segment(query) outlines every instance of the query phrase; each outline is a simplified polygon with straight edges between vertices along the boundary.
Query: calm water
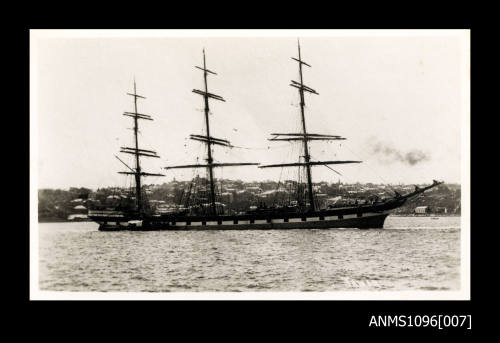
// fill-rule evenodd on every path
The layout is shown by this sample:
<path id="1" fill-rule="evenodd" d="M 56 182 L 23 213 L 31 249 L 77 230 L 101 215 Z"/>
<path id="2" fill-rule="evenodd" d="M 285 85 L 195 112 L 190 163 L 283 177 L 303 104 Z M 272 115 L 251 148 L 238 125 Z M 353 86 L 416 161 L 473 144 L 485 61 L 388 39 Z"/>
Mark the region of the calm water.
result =
<path id="1" fill-rule="evenodd" d="M 314 230 L 145 232 L 99 232 L 95 223 L 40 223 L 40 289 L 72 291 L 134 291 L 157 292 L 194 291 L 317 291 L 354 290 L 458 290 L 460 286 L 460 217 L 441 217 L 439 219 L 389 216 L 384 229 L 370 230 L 346 229 Z"/>

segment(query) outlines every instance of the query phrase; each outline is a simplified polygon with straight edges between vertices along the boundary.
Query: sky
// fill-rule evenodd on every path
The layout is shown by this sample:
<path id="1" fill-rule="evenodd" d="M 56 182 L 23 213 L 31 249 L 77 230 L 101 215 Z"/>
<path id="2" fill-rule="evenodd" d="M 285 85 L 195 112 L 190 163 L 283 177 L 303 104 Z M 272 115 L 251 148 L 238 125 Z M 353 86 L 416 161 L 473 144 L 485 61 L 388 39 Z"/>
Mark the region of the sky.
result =
<path id="1" fill-rule="evenodd" d="M 203 98 L 191 92 L 194 88 L 203 89 L 203 73 L 193 66 L 202 66 L 202 48 L 206 49 L 207 67 L 217 73 L 208 78 L 209 91 L 224 97 L 226 102 L 210 101 L 211 136 L 230 140 L 235 148 L 214 147 L 215 162 L 254 162 L 264 164 L 297 162 L 301 151 L 299 143 L 268 142 L 272 132 L 300 132 L 300 109 L 297 89 L 289 86 L 291 80 L 298 80 L 298 64 L 290 57 L 297 57 L 297 38 L 300 39 L 302 58 L 313 67 L 304 67 L 304 83 L 317 91 L 319 95 L 306 94 L 305 114 L 308 133 L 342 135 L 346 141 L 310 142 L 312 160 L 362 160 L 360 164 L 332 166 L 335 171 L 322 166 L 313 167 L 313 182 L 430 183 L 434 179 L 460 184 L 463 121 L 465 84 L 469 80 L 467 66 L 468 51 L 464 48 L 465 32 L 436 31 L 431 34 L 400 31 L 379 35 L 374 31 L 348 32 L 342 31 L 300 32 L 227 33 L 220 31 L 216 35 L 201 31 L 187 34 L 182 31 L 156 32 L 149 37 L 147 32 L 113 35 L 95 32 L 31 32 L 31 115 L 36 125 L 32 137 L 37 143 L 34 150 L 39 188 L 100 187 L 129 185 L 131 179 L 116 173 L 127 169 L 113 155 L 133 165 L 131 156 L 119 153 L 120 146 L 133 146 L 132 119 L 121 114 L 133 110 L 133 98 L 125 94 L 132 91 L 135 77 L 138 93 L 147 98 L 138 100 L 139 112 L 151 115 L 155 121 L 140 121 L 139 148 L 156 150 L 161 159 L 143 159 L 143 169 L 166 176 L 149 178 L 144 182 L 152 184 L 189 179 L 201 170 L 161 170 L 166 166 L 204 162 L 206 151 L 202 143 L 189 140 L 189 134 L 204 134 Z M 216 177 L 252 181 L 295 179 L 298 168 L 229 167 L 216 169 Z"/>

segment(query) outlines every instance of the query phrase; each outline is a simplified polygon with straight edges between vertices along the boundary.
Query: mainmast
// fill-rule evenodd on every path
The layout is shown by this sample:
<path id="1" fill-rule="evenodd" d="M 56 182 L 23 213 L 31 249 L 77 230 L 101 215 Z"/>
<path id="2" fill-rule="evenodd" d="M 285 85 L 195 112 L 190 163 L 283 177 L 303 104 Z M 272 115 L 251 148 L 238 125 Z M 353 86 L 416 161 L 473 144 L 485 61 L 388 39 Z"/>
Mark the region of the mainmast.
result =
<path id="1" fill-rule="evenodd" d="M 218 75 L 207 68 L 206 63 L 205 49 L 203 49 L 203 67 L 195 66 L 197 68 L 203 71 L 204 81 L 204 91 L 195 89 L 191 91 L 204 97 L 204 110 L 206 131 L 206 135 L 190 135 L 190 139 L 202 142 L 207 145 L 207 156 L 206 160 L 207 164 L 199 164 L 176 166 L 165 167 L 165 169 L 190 168 L 207 168 L 209 176 L 210 190 L 210 202 L 211 214 L 217 214 L 216 207 L 215 184 L 213 174 L 213 168 L 218 167 L 234 166 L 257 165 L 259 163 L 214 163 L 212 151 L 212 145 L 219 145 L 227 147 L 233 147 L 228 140 L 216 138 L 210 135 L 210 129 L 209 116 L 210 112 L 209 103 L 209 98 L 225 102 L 225 100 L 221 96 L 208 92 L 208 86 L 207 77 L 209 73 L 214 75 Z"/>
<path id="2" fill-rule="evenodd" d="M 310 205 L 312 210 L 315 211 L 315 206 L 313 194 L 312 189 L 312 185 L 311 168 L 309 164 L 310 160 L 305 119 L 304 110 L 305 105 L 304 94 L 304 89 L 302 69 L 302 65 L 303 63 L 301 59 L 300 43 L 298 41 L 298 59 L 299 65 L 300 85 L 299 89 L 300 99 L 301 116 L 302 128 L 302 132 L 304 136 L 303 142 L 304 152 L 304 158 L 306 163 L 306 167 L 308 187 L 308 193 Z"/>
<path id="3" fill-rule="evenodd" d="M 134 148 L 128 147 L 122 147 L 120 152 L 135 155 L 135 169 L 129 167 L 127 164 L 117 157 L 131 172 L 118 172 L 121 174 L 129 174 L 135 176 L 136 208 L 139 213 L 143 211 L 143 206 L 141 188 L 141 176 L 165 176 L 162 174 L 143 173 L 140 164 L 140 156 L 152 157 L 159 158 L 159 157 L 155 151 L 142 149 L 139 148 L 138 135 L 139 128 L 138 123 L 138 119 L 153 120 L 150 115 L 142 114 L 138 112 L 137 101 L 138 98 L 146 99 L 145 97 L 137 94 L 135 78 L 134 81 L 134 92 L 126 94 L 134 97 L 134 112 L 124 112 L 123 115 L 131 117 L 134 119 L 134 127 L 133 127 L 135 147 Z"/>
<path id="4" fill-rule="evenodd" d="M 362 161 L 317 161 L 311 162 L 311 158 L 309 150 L 308 142 L 315 140 L 346 140 L 343 137 L 335 135 L 311 134 L 307 133 L 305 115 L 305 99 L 304 92 L 319 95 L 315 90 L 305 85 L 303 81 L 303 65 L 311 67 L 308 63 L 304 62 L 301 57 L 300 42 L 298 42 L 298 58 L 293 57 L 291 58 L 299 63 L 299 82 L 292 80 L 290 86 L 298 89 L 300 98 L 302 133 L 271 133 L 274 137 L 268 140 L 273 141 L 303 141 L 304 158 L 304 162 L 267 165 L 258 168 L 279 167 L 305 166 L 306 170 L 309 202 L 311 211 L 315 211 L 316 209 L 313 192 L 311 166 L 320 165 L 355 163 L 359 163 Z"/>

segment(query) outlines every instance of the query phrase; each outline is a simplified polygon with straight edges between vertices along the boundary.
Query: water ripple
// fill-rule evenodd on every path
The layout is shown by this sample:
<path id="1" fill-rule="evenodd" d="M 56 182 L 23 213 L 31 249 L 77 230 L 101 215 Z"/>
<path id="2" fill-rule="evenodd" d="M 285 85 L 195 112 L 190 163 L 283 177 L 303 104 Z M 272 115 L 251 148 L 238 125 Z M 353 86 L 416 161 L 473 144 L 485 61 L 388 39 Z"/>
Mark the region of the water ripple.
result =
<path id="1" fill-rule="evenodd" d="M 219 231 L 126 232 L 99 232 L 95 223 L 40 223 L 40 285 L 41 290 L 88 291 L 178 292 L 187 291 L 291 291 L 380 290 L 458 290 L 460 285 L 460 217 L 443 217 L 436 221 L 428 218 L 389 217 L 383 230 L 332 229 L 327 230 Z"/>

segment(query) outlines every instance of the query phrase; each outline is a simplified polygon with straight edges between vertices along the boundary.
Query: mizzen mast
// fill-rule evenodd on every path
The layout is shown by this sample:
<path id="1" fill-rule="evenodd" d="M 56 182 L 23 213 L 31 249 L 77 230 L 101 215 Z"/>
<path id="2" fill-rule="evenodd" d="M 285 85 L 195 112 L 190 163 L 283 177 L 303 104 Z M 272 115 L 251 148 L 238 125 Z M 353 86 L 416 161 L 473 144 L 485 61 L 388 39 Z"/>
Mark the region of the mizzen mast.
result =
<path id="1" fill-rule="evenodd" d="M 207 168 L 209 176 L 210 190 L 210 205 L 212 214 L 217 214 L 216 207 L 215 185 L 213 173 L 213 169 L 216 167 L 239 166 L 256 165 L 259 163 L 214 163 L 212 149 L 212 145 L 218 145 L 228 147 L 232 147 L 231 143 L 227 140 L 213 137 L 210 134 L 210 127 L 209 116 L 210 112 L 209 103 L 209 98 L 212 99 L 225 102 L 225 99 L 221 96 L 208 92 L 208 85 L 207 78 L 208 74 L 217 75 L 216 73 L 208 69 L 207 70 L 206 62 L 205 49 L 203 49 L 203 67 L 195 66 L 198 69 L 203 70 L 204 80 L 204 91 L 195 89 L 191 91 L 204 97 L 204 112 L 206 131 L 206 135 L 199 135 L 191 134 L 190 137 L 191 140 L 199 141 L 207 145 L 207 156 L 206 160 L 207 164 L 196 164 L 164 167 L 166 169 L 193 168 Z"/>
<path id="2" fill-rule="evenodd" d="M 277 164 L 260 166 L 259 168 L 279 167 L 292 167 L 297 166 L 306 168 L 308 195 L 310 206 L 310 210 L 315 211 L 316 209 L 314 199 L 312 183 L 311 166 L 320 165 L 339 164 L 356 163 L 360 163 L 360 161 L 317 161 L 311 162 L 311 158 L 309 150 L 308 142 L 316 140 L 346 140 L 343 137 L 335 135 L 311 134 L 306 131 L 305 108 L 305 99 L 304 92 L 319 95 L 315 90 L 310 87 L 305 85 L 303 81 L 303 65 L 310 67 L 312 66 L 301 59 L 300 41 L 298 44 L 298 58 L 293 57 L 291 58 L 299 63 L 299 81 L 291 80 L 290 86 L 298 89 L 300 98 L 302 133 L 272 133 L 273 137 L 269 141 L 303 141 L 304 162 L 279 164 Z"/>
<path id="3" fill-rule="evenodd" d="M 136 206 L 137 212 L 141 212 L 143 209 L 141 186 L 141 176 L 165 176 L 162 174 L 147 173 L 142 171 L 140 163 L 140 156 L 160 158 L 155 151 L 142 149 L 139 148 L 138 135 L 139 128 L 138 123 L 138 119 L 149 120 L 153 120 L 150 115 L 144 114 L 138 112 L 137 102 L 137 98 L 146 99 L 145 97 L 137 94 L 135 78 L 134 81 L 134 92 L 126 94 L 134 97 L 134 112 L 124 112 L 123 115 L 131 117 L 134 119 L 134 127 L 133 127 L 135 147 L 121 147 L 120 152 L 135 155 L 135 169 L 128 166 L 127 164 L 117 157 L 130 171 L 126 172 L 118 172 L 121 174 L 135 175 Z"/>

